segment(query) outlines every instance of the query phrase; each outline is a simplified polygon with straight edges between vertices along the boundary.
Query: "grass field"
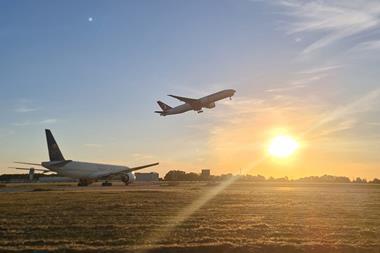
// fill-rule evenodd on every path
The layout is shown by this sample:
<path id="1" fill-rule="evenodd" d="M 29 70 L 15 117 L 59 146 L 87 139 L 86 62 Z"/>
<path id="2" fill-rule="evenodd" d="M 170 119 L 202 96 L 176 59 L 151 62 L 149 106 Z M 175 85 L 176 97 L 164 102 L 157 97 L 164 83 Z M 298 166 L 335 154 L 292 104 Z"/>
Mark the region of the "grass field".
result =
<path id="1" fill-rule="evenodd" d="M 182 222 L 181 217 L 194 201 L 207 194 L 216 186 L 205 183 L 183 183 L 175 186 L 155 185 L 135 185 L 128 187 L 117 186 L 110 188 L 92 186 L 87 189 L 61 185 L 46 185 L 10 186 L 2 187 L 0 194 L 0 252 L 48 251 L 59 252 L 130 252 L 134 251 L 159 252 L 380 252 L 380 185 L 357 185 L 351 184 L 319 185 L 252 183 L 234 183 Z"/>

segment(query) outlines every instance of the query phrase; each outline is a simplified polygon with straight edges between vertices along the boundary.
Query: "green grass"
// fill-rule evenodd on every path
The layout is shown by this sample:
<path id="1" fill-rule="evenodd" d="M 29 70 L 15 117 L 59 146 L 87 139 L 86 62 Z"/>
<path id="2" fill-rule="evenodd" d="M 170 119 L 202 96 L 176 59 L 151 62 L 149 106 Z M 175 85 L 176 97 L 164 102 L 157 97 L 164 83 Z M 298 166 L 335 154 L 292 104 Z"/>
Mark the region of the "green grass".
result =
<path id="1" fill-rule="evenodd" d="M 214 187 L 204 183 L 182 184 L 170 187 L 152 186 L 132 186 L 128 188 L 111 188 L 91 187 L 87 190 L 65 190 L 57 187 L 52 191 L 46 191 L 47 187 L 43 187 L 44 191 L 12 192 L 0 192 L 0 252 L 32 250 L 44 250 L 62 252 L 124 252 L 138 250 L 144 250 L 152 252 L 318 252 L 380 252 L 380 187 L 376 185 L 318 185 L 237 183 L 226 189 L 196 212 L 187 220 L 168 231 L 168 223 L 195 200 L 204 195 Z"/>

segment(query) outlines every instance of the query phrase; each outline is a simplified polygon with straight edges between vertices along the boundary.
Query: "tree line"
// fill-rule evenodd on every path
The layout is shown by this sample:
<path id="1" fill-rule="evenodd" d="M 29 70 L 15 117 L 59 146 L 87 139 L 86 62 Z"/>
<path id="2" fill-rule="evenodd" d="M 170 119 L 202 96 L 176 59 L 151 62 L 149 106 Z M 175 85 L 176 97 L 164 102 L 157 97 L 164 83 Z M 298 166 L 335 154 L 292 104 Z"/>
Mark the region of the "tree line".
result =
<path id="1" fill-rule="evenodd" d="M 305 177 L 297 179 L 290 179 L 287 177 L 276 178 L 272 177 L 267 178 L 261 175 L 235 175 L 231 174 L 217 175 L 211 175 L 207 177 L 203 176 L 200 174 L 192 172 L 187 172 L 179 170 L 170 170 L 163 178 L 164 181 L 222 181 L 229 178 L 234 177 L 238 177 L 239 182 L 240 181 L 265 182 L 293 182 L 316 183 L 371 183 L 380 184 L 380 179 L 376 178 L 372 180 L 363 179 L 359 177 L 351 180 L 349 177 L 339 176 L 326 175 L 320 176 L 313 176 Z"/>

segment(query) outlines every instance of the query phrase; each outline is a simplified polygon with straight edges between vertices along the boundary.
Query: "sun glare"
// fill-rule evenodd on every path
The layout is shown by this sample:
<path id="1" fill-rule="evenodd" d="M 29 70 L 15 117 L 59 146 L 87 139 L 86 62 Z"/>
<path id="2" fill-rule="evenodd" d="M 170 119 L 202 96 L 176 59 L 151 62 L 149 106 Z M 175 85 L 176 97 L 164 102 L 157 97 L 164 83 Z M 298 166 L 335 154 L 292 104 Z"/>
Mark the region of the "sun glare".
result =
<path id="1" fill-rule="evenodd" d="M 273 138 L 269 146 L 268 151 L 271 156 L 280 158 L 284 158 L 288 157 L 294 153 L 299 147 L 299 143 L 293 138 L 289 136 L 281 135 Z"/>

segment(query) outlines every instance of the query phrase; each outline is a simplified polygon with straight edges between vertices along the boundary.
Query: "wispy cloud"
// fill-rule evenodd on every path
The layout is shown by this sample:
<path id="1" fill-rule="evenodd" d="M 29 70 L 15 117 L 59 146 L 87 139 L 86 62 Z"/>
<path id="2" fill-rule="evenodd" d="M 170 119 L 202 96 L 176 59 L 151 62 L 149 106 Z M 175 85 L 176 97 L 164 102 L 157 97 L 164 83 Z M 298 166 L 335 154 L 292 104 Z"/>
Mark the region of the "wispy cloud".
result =
<path id="1" fill-rule="evenodd" d="M 0 138 L 3 138 L 14 134 L 15 133 L 14 130 L 9 130 L 0 128 Z"/>
<path id="2" fill-rule="evenodd" d="M 372 41 L 362 42 L 352 49 L 353 51 L 357 51 L 380 50 L 380 40 L 374 40 Z"/>
<path id="3" fill-rule="evenodd" d="M 14 112 L 21 113 L 27 113 L 37 111 L 41 109 L 33 105 L 33 101 L 32 101 L 28 99 L 19 99 L 16 101 L 16 105 L 14 109 Z"/>
<path id="4" fill-rule="evenodd" d="M 312 82 L 317 81 L 327 76 L 325 75 L 314 75 L 316 76 L 312 76 L 296 80 L 292 81 L 291 84 L 295 86 L 300 85 L 304 85 Z"/>
<path id="5" fill-rule="evenodd" d="M 367 93 L 356 100 L 344 106 L 338 107 L 337 109 L 327 113 L 321 116 L 319 120 L 314 124 L 313 124 L 311 128 L 304 132 L 305 135 L 325 125 L 333 122 L 337 122 L 341 120 L 355 120 L 355 114 L 376 110 L 379 106 L 380 102 L 380 87 Z"/>
<path id="6" fill-rule="evenodd" d="M 39 109 L 35 107 L 31 107 L 21 106 L 14 109 L 16 110 L 13 111 L 20 113 L 26 113 L 36 111 Z"/>
<path id="7" fill-rule="evenodd" d="M 274 88 L 265 90 L 267 92 L 273 93 L 278 92 L 290 91 L 293 90 L 303 88 L 307 86 L 303 85 L 292 85 L 290 86 L 282 87 L 278 88 Z"/>
<path id="8" fill-rule="evenodd" d="M 325 66 L 317 67 L 305 70 L 299 71 L 298 74 L 315 74 L 328 72 L 333 70 L 342 68 L 345 65 L 329 65 Z"/>
<path id="9" fill-rule="evenodd" d="M 134 153 L 130 155 L 134 158 L 133 159 L 137 160 L 144 159 L 149 159 L 154 158 L 154 156 L 150 154 L 140 153 Z"/>
<path id="10" fill-rule="evenodd" d="M 86 147 L 91 148 L 101 148 L 104 146 L 101 144 L 91 143 L 87 143 L 83 145 Z"/>
<path id="11" fill-rule="evenodd" d="M 53 124 L 57 122 L 57 119 L 53 118 L 49 118 L 51 119 L 49 119 L 42 120 L 36 123 L 40 124 Z"/>
<path id="12" fill-rule="evenodd" d="M 331 125 L 324 128 L 318 132 L 317 137 L 324 137 L 329 136 L 333 134 L 354 128 L 357 123 L 358 120 L 354 118 L 350 118 L 352 119 L 347 119 L 340 121 L 334 123 L 336 124 L 331 124 Z"/>
<path id="13" fill-rule="evenodd" d="M 300 71 L 296 73 L 294 79 L 290 81 L 287 81 L 288 85 L 287 85 L 283 87 L 274 88 L 265 90 L 266 92 L 270 92 L 272 93 L 290 91 L 303 88 L 308 87 L 308 85 L 314 82 L 316 82 L 329 76 L 330 72 L 332 71 L 343 67 L 343 65 L 325 65 L 327 66 L 322 66 L 309 69 Z"/>
<path id="14" fill-rule="evenodd" d="M 380 122 L 368 122 L 367 124 L 371 126 L 377 126 L 375 127 L 380 126 Z"/>
<path id="15" fill-rule="evenodd" d="M 51 119 L 46 119 L 38 121 L 31 121 L 29 120 L 21 122 L 16 122 L 11 125 L 16 126 L 20 127 L 23 126 L 38 125 L 53 124 L 57 122 L 57 119 L 53 118 L 49 118 Z"/>
<path id="16" fill-rule="evenodd" d="M 342 1 L 335 0 L 327 1 L 286 0 L 288 1 L 279 1 L 275 3 L 285 8 L 285 13 L 294 19 L 294 21 L 289 22 L 287 27 L 286 27 L 288 34 L 313 33 L 317 38 L 307 46 L 302 52 L 309 53 L 336 43 L 352 36 L 358 36 L 376 29 L 380 28 L 380 2 L 376 0 Z"/>

